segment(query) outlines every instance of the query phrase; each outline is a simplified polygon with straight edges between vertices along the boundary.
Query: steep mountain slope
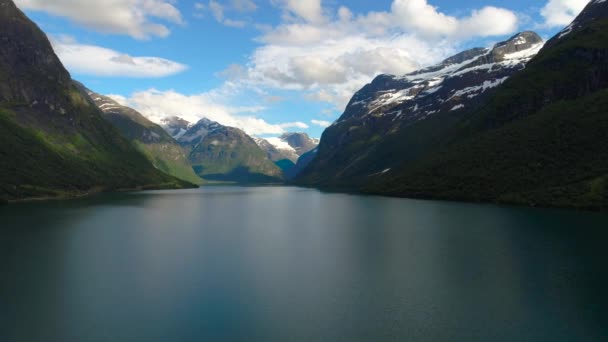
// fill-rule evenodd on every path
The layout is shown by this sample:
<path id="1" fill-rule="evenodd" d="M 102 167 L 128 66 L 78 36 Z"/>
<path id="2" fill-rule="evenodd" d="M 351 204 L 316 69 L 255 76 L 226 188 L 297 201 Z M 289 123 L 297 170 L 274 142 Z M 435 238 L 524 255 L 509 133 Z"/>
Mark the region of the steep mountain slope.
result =
<path id="1" fill-rule="evenodd" d="M 266 155 L 260 148 L 253 139 L 240 129 L 224 126 L 207 119 L 202 119 L 177 140 L 187 151 L 195 172 L 204 179 L 212 181 L 222 181 L 242 183 L 274 183 L 282 181 L 282 172 Z"/>
<path id="2" fill-rule="evenodd" d="M 308 166 L 313 161 L 316 156 L 318 152 L 318 148 L 315 148 L 305 153 L 299 158 L 297 162 L 293 167 L 289 169 L 284 172 L 286 179 L 291 181 L 300 175 Z"/>
<path id="3" fill-rule="evenodd" d="M 293 133 L 285 133 L 279 137 L 280 140 L 285 142 L 294 149 L 299 157 L 317 147 L 319 143 L 318 139 L 309 138 L 308 134 L 299 132 Z"/>
<path id="4" fill-rule="evenodd" d="M 381 179 L 377 179 L 365 188 L 369 191 L 397 195 L 448 198 L 482 201 L 495 201 L 536 205 L 608 209 L 608 73 L 608 1 L 596 0 L 590 3 L 574 22 L 547 43 L 545 47 L 529 64 L 526 69 L 505 83 L 481 109 L 472 112 L 444 135 L 442 148 L 417 160 L 390 171 Z"/>
<path id="5" fill-rule="evenodd" d="M 317 156 L 298 178 L 299 184 L 330 186 L 359 186 L 368 182 L 370 175 L 379 175 L 426 150 L 433 137 L 441 133 L 441 127 L 448 127 L 463 116 L 468 110 L 479 106 L 492 90 L 523 69 L 530 60 L 543 46 L 543 40 L 534 32 L 522 32 L 490 49 L 474 48 L 456 55 L 435 66 L 420 70 L 401 77 L 386 75 L 380 75 L 354 95 L 341 118 L 324 132 Z M 442 114 L 442 120 L 425 134 L 407 129 L 411 126 L 432 119 Z"/>
<path id="6" fill-rule="evenodd" d="M 95 191 L 128 188 L 154 188 L 184 186 L 191 185 L 157 171 L 113 126 L 103 119 L 101 113 L 86 94 L 82 93 L 72 82 L 71 78 L 55 54 L 45 34 L 32 22 L 9 0 L 0 0 L 0 87 L 0 171 L 0 199 L 13 200 L 25 198 L 73 195 Z"/>
<path id="7" fill-rule="evenodd" d="M 156 168 L 168 174 L 189 182 L 196 184 L 200 184 L 203 180 L 195 174 L 184 150 L 164 129 L 150 121 L 138 112 L 131 108 L 123 106 L 110 98 L 85 89 L 87 93 L 94 101 L 104 114 L 104 118 L 110 122 L 148 158 Z"/>

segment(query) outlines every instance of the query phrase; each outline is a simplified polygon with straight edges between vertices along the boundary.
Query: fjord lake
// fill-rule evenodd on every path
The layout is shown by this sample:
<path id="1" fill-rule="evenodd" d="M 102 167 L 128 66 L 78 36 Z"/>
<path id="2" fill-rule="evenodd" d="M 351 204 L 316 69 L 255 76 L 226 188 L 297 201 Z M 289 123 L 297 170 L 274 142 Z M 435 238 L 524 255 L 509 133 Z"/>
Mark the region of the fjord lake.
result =
<path id="1" fill-rule="evenodd" d="M 159 191 L 102 195 L 78 200 L 17 204 L 0 207 L 0 274 L 0 341 L 446 341 L 599 341 L 608 339 L 608 247 L 608 215 L 600 213 L 509 207 L 338 194 L 292 187 L 242 187 L 214 186 L 193 190 Z"/>

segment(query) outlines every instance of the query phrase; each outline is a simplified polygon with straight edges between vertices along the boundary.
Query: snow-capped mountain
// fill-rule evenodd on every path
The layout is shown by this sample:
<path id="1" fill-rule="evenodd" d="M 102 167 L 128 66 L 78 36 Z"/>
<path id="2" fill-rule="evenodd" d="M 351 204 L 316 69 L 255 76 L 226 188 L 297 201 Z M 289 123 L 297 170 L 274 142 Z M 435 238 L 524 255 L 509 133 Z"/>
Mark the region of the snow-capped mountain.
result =
<path id="1" fill-rule="evenodd" d="M 277 162 L 283 160 L 289 160 L 294 163 L 296 162 L 299 157 L 295 149 L 285 142 L 276 137 L 274 138 L 261 138 L 253 137 L 254 140 L 261 149 L 266 152 L 268 156 L 272 161 Z"/>
<path id="2" fill-rule="evenodd" d="M 191 128 L 193 124 L 188 121 L 178 117 L 174 116 L 173 117 L 165 118 L 161 120 L 161 127 L 167 131 L 173 138 L 177 140 L 183 135 Z"/>
<path id="3" fill-rule="evenodd" d="M 187 123 L 187 128 L 184 133 L 184 127 L 180 127 L 180 130 L 177 135 L 177 140 L 180 144 L 194 146 L 198 144 L 206 137 L 211 133 L 217 130 L 224 130 L 229 128 L 222 125 L 217 122 L 210 120 L 204 117 L 195 124 L 191 124 L 184 120 L 180 119 L 179 123 L 182 124 Z"/>
<path id="4" fill-rule="evenodd" d="M 296 179 L 297 184 L 361 190 L 377 194 L 422 198 L 482 201 L 544 206 L 561 206 L 599 209 L 608 208 L 605 185 L 608 167 L 607 111 L 608 103 L 608 0 L 595 0 L 589 2 L 581 14 L 567 27 L 543 45 L 536 34 L 525 32 L 495 46 L 490 50 L 474 49 L 455 56 L 436 66 L 400 77 L 382 75 L 356 94 L 342 118 L 324 131 L 317 156 Z"/>
<path id="5" fill-rule="evenodd" d="M 267 138 L 253 138 L 256 142 L 268 155 L 271 160 L 276 161 L 284 160 L 286 159 L 291 161 L 295 164 L 301 156 L 317 147 L 319 143 L 319 139 L 310 138 L 307 133 L 285 133 L 279 137 Z"/>
<path id="6" fill-rule="evenodd" d="M 525 69 L 527 64 L 545 46 L 542 38 L 534 32 L 522 32 L 489 48 L 473 48 L 455 55 L 436 65 L 401 76 L 380 75 L 353 96 L 341 117 L 324 131 L 317 155 L 299 177 L 309 184 L 327 183 L 333 185 L 340 183 L 351 185 L 355 182 L 366 182 L 369 176 L 397 166 L 404 156 L 394 151 L 404 143 L 402 139 L 394 138 L 411 126 L 448 113 L 447 119 L 440 121 L 445 125 L 481 105 L 494 90 L 512 76 Z M 393 138 L 398 140 L 381 148 L 377 145 Z M 415 151 L 414 147 L 407 152 Z"/>
<path id="7" fill-rule="evenodd" d="M 441 63 L 403 76 L 381 75 L 354 95 L 340 121 L 355 118 L 386 116 L 394 120 L 407 121 L 416 121 L 442 111 L 454 111 L 464 109 L 472 103 L 480 95 L 504 82 L 514 73 L 524 68 L 527 62 L 538 53 L 545 43 L 535 32 L 522 32 L 503 42 L 497 44 L 491 49 L 476 48 L 465 51 L 447 59 Z"/>
<path id="8" fill-rule="evenodd" d="M 179 136 L 178 143 L 188 151 L 190 160 L 196 173 L 204 179 L 215 181 L 226 181 L 244 183 L 257 183 L 280 182 L 283 176 L 279 168 L 268 158 L 266 154 L 249 135 L 237 128 L 224 126 L 214 121 L 203 118 Z"/>

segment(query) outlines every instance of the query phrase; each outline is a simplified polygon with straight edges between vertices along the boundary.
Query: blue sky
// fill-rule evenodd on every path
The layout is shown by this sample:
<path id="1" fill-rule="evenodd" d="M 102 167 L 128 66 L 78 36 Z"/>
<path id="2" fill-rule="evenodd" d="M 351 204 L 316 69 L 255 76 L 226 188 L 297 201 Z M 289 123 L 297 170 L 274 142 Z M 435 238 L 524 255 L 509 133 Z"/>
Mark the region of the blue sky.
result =
<path id="1" fill-rule="evenodd" d="M 403 74 L 439 61 L 465 48 L 490 45 L 522 30 L 534 30 L 547 39 L 566 25 L 589 2 L 585 0 L 523 0 L 501 1 L 479 0 L 380 0 L 372 1 L 352 0 L 104 0 L 16 0 L 17 4 L 49 35 L 57 53 L 73 76 L 95 91 L 112 96 L 121 102 L 137 109 L 157 123 L 164 117 L 175 115 L 194 121 L 204 116 L 228 125 L 236 126 L 258 136 L 275 136 L 287 131 L 304 131 L 319 138 L 324 127 L 339 117 L 351 95 L 379 73 Z"/>

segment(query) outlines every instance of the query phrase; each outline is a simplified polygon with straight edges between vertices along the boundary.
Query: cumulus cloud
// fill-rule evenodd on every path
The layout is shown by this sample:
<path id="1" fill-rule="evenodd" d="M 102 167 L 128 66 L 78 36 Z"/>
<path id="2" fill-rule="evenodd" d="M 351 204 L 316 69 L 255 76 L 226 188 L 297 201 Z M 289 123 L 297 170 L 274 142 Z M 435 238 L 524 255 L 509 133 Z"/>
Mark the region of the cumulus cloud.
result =
<path id="1" fill-rule="evenodd" d="M 292 122 L 280 124 L 271 124 L 266 121 L 255 116 L 266 108 L 259 106 L 237 107 L 229 105 L 231 89 L 222 88 L 205 93 L 189 95 L 170 90 L 163 91 L 155 89 L 150 89 L 134 93 L 127 97 L 118 95 L 109 95 L 120 103 L 131 107 L 137 110 L 154 122 L 160 123 L 163 118 L 174 116 L 181 117 L 191 122 L 196 122 L 204 117 L 228 126 L 239 128 L 252 135 L 275 134 L 283 134 L 290 128 L 309 128 L 306 124 L 299 122 Z"/>
<path id="2" fill-rule="evenodd" d="M 569 25 L 584 8 L 588 4 L 589 0 L 549 0 L 547 4 L 541 9 L 541 14 L 545 21 L 543 26 L 548 27 L 557 27 Z"/>
<path id="3" fill-rule="evenodd" d="M 73 39 L 68 37 L 61 37 L 58 39 L 50 38 L 56 53 L 64 65 L 72 72 L 89 75 L 105 77 L 123 77 L 146 78 L 156 78 L 170 76 L 184 71 L 188 68 L 186 65 L 159 57 L 136 57 L 110 49 L 99 46 L 80 44 Z"/>
<path id="4" fill-rule="evenodd" d="M 247 67 L 231 67 L 226 73 L 231 70 L 230 75 L 240 75 L 243 82 L 274 88 L 305 91 L 306 98 L 313 101 L 330 102 L 340 109 L 344 107 L 353 93 L 380 73 L 403 74 L 413 71 L 422 65 L 434 62 L 454 51 L 453 47 L 443 41 L 437 41 L 432 45 L 412 35 L 406 35 L 379 37 L 367 37 L 361 34 L 355 33 L 345 35 L 339 39 L 328 39 L 315 42 L 296 44 L 284 42 L 267 44 L 259 48 L 252 54 Z"/>
<path id="5" fill-rule="evenodd" d="M 317 120 L 313 119 L 312 121 L 311 119 L 311 123 L 317 126 L 324 128 L 331 126 L 332 123 L 328 121 L 321 120 Z"/>
<path id="6" fill-rule="evenodd" d="M 159 21 L 168 22 L 176 24 L 184 24 L 181 13 L 173 4 L 172 0 L 76 0 L 14 0 L 21 9 L 47 12 L 46 13 L 67 18 L 72 21 L 93 30 L 113 34 L 126 34 L 138 39 L 146 39 L 154 36 L 165 37 L 170 34 L 169 28 L 164 24 L 159 23 Z"/>
<path id="7" fill-rule="evenodd" d="M 324 7 L 322 1 L 273 0 L 274 4 L 282 7 L 285 13 L 283 23 L 275 27 L 265 28 L 257 39 L 262 45 L 252 53 L 246 66 L 232 67 L 225 72 L 239 77 L 242 82 L 254 85 L 285 90 L 304 91 L 305 98 L 314 101 L 330 102 L 338 109 L 343 109 L 352 94 L 378 74 L 404 74 L 436 62 L 459 50 L 460 44 L 472 38 L 512 34 L 518 28 L 518 17 L 510 10 L 494 7 L 482 7 L 460 17 L 449 16 L 430 4 L 427 0 L 394 0 L 390 8 L 385 11 L 356 14 L 343 5 L 336 10 Z"/>
<path id="8" fill-rule="evenodd" d="M 405 29 L 409 29 L 424 36 L 440 35 L 452 37 L 457 37 L 468 38 L 478 36 L 491 36 L 508 34 L 516 30 L 518 21 L 516 14 L 509 10 L 489 6 L 474 11 L 468 16 L 459 18 L 442 13 L 435 7 L 429 4 L 427 0 L 395 0 L 392 5 L 392 13 L 396 18 L 398 24 Z"/>

